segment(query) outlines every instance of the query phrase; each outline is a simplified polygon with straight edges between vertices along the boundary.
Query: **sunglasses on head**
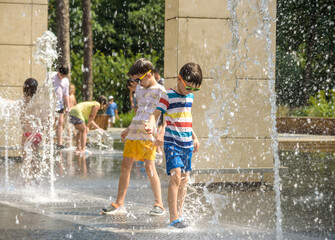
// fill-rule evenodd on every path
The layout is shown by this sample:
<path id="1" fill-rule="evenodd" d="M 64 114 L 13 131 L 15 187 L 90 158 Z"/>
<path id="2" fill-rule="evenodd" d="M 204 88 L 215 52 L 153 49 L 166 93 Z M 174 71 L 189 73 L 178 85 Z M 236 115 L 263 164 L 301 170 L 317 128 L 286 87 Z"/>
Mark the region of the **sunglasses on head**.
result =
<path id="1" fill-rule="evenodd" d="M 140 82 L 147 74 L 151 72 L 151 70 L 149 70 L 149 71 L 142 75 L 140 78 L 134 79 L 135 82 L 140 83 Z"/>
<path id="2" fill-rule="evenodd" d="M 185 86 L 185 90 L 190 91 L 198 91 L 202 88 L 198 87 L 200 88 L 194 88 L 190 86 L 187 86 L 184 81 L 182 77 L 179 75 L 178 75 L 182 81 L 183 85 Z"/>

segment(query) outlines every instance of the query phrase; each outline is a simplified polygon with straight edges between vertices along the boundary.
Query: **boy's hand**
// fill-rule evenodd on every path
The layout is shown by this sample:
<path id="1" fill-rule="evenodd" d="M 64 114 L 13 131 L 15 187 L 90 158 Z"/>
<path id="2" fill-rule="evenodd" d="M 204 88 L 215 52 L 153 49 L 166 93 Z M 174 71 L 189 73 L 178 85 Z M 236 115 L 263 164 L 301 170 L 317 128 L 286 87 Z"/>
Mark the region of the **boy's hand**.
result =
<path id="1" fill-rule="evenodd" d="M 195 138 L 194 140 L 193 138 L 194 147 L 193 152 L 198 152 L 200 147 L 200 144 L 197 138 Z"/>
<path id="2" fill-rule="evenodd" d="M 144 121 L 145 131 L 149 134 L 153 134 L 154 129 L 153 126 L 152 126 L 146 121 L 145 123 Z"/>
<path id="3" fill-rule="evenodd" d="M 125 130 L 121 132 L 121 138 L 122 142 L 126 142 L 126 139 L 125 139 L 128 134 L 128 130 L 129 132 L 128 128 L 126 129 Z"/>
<path id="4" fill-rule="evenodd" d="M 164 142 L 164 134 L 157 134 L 156 141 L 154 145 L 157 146 L 162 146 Z"/>

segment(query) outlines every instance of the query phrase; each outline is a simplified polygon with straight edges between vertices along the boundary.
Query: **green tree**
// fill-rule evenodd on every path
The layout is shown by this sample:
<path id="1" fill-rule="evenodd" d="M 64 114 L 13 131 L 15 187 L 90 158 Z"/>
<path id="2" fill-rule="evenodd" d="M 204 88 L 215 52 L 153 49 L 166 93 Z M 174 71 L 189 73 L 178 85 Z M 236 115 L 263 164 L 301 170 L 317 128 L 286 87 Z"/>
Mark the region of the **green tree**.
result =
<path id="1" fill-rule="evenodd" d="M 134 61 L 140 57 L 145 57 L 151 60 L 157 68 L 163 71 L 164 46 L 164 20 L 165 0 L 145 0 L 141 1 L 131 0 L 91 0 L 91 7 L 93 38 L 93 98 L 100 94 L 114 96 L 121 112 L 125 112 L 130 110 L 129 93 L 125 85 L 129 68 Z M 72 80 L 78 90 L 77 98 L 80 102 L 82 98 L 80 94 L 82 90 L 83 78 L 82 68 L 83 62 L 83 35 L 81 27 L 83 16 L 81 6 L 81 0 L 72 0 L 70 3 L 70 20 L 71 50 Z M 55 0 L 49 0 L 49 29 L 54 32 L 56 31 L 55 18 Z"/>
<path id="2" fill-rule="evenodd" d="M 334 79 L 335 69 L 334 65 L 335 59 L 334 48 L 335 50 L 335 2 L 331 0 L 324 0 L 320 1 L 314 0 L 277 0 L 277 31 L 276 78 L 276 89 L 278 96 L 278 103 L 293 106 L 302 106 L 307 104 L 310 97 L 316 94 L 320 90 L 324 90 L 327 92 L 335 86 Z"/>

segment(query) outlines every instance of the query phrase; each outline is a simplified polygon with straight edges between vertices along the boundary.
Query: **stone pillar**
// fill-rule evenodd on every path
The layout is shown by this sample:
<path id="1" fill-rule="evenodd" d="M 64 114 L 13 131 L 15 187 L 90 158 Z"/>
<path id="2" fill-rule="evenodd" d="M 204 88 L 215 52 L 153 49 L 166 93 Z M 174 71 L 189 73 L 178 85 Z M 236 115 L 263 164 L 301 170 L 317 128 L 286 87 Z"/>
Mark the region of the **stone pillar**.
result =
<path id="1" fill-rule="evenodd" d="M 165 19 L 165 58 L 164 75 L 167 89 L 175 84 L 178 72 L 183 65 L 188 62 L 195 62 L 201 66 L 203 73 L 203 83 L 200 91 L 194 93 L 195 99 L 192 111 L 193 117 L 193 128 L 198 136 L 201 145 L 200 152 L 194 155 L 192 161 L 195 174 L 195 181 L 205 181 L 209 180 L 223 182 L 228 181 L 233 182 L 268 181 L 272 180 L 272 173 L 264 173 L 273 169 L 272 126 L 270 96 L 270 88 L 275 89 L 269 84 L 274 82 L 275 36 L 276 0 L 270 0 L 265 5 L 259 0 L 166 0 Z"/>
<path id="2" fill-rule="evenodd" d="M 48 0 L 0 0 L 0 86 L 0 96 L 7 99 L 16 100 L 22 97 L 22 86 L 26 78 L 33 77 L 41 83 L 44 82 L 46 71 L 45 69 L 34 62 L 32 55 L 35 49 L 34 42 L 47 30 Z M 11 136 L 9 144 L 11 145 L 20 143 L 21 136 Z M 0 126 L 0 146 L 4 146 L 4 136 Z M 16 126 L 15 127 L 20 128 L 20 126 Z M 2 121 L 0 124 L 3 126 Z"/>

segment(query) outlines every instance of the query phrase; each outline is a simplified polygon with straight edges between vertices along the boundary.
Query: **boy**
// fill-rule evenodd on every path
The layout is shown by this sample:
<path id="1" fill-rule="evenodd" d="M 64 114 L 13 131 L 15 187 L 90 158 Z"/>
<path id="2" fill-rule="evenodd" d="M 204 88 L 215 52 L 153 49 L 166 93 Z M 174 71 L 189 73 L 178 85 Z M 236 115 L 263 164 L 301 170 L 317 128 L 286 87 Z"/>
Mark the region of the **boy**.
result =
<path id="1" fill-rule="evenodd" d="M 154 76 L 152 73 L 153 65 L 150 61 L 144 58 L 136 60 L 127 74 L 140 83 L 140 87 L 137 88 L 136 95 L 138 98 L 138 110 L 129 127 L 121 133 L 121 138 L 125 143 L 118 188 L 117 199 L 115 203 L 111 203 L 111 206 L 102 210 L 101 214 L 111 215 L 114 214 L 124 214 L 126 212 L 123 206 L 127 190 L 129 184 L 130 174 L 134 161 L 139 160 L 145 162 L 145 171 L 150 181 L 153 192 L 154 193 L 155 203 L 149 214 L 152 215 L 163 215 L 167 211 L 165 211 L 161 197 L 161 188 L 160 181 L 155 166 L 156 149 L 155 142 L 158 142 L 153 136 L 146 133 L 144 126 L 144 122 L 147 121 L 156 108 L 162 93 L 166 93 L 164 87 L 156 83 Z M 164 133 L 157 137 L 161 140 L 160 145 L 162 142 Z"/>
<path id="2" fill-rule="evenodd" d="M 178 76 L 176 86 L 166 91 L 167 94 L 163 94 L 155 111 L 150 117 L 148 123 L 144 123 L 147 133 L 151 134 L 155 133 L 154 126 L 161 112 L 165 115 L 166 125 L 164 140 L 164 149 L 166 160 L 166 165 L 167 173 L 170 177 L 168 192 L 168 201 L 170 216 L 170 225 L 177 228 L 185 228 L 187 226 L 182 218 L 182 210 L 187 188 L 189 173 L 191 170 L 191 163 L 192 153 L 198 151 L 200 145 L 196 136 L 192 128 L 192 119 L 191 110 L 194 98 L 193 91 L 199 91 L 202 81 L 202 72 L 200 66 L 194 63 L 186 63 L 181 69 Z"/>
<path id="3" fill-rule="evenodd" d="M 109 117 L 108 124 L 109 122 L 108 126 L 112 128 L 115 122 L 116 118 L 119 120 L 117 104 L 114 101 L 114 100 L 113 96 L 109 96 L 109 103 L 106 113 Z"/>
<path id="4" fill-rule="evenodd" d="M 57 140 L 57 149 L 63 149 L 64 147 L 62 138 L 62 134 L 64 121 L 64 113 L 68 113 L 71 109 L 69 109 L 70 104 L 69 103 L 69 81 L 67 77 L 69 71 L 67 67 L 61 66 L 58 68 L 58 72 L 54 72 L 52 76 L 52 80 L 57 100 L 56 105 L 56 111 L 59 115 L 58 116 L 58 123 L 57 120 L 57 116 L 55 122 L 57 122 L 56 130 Z M 65 105 L 64 103 L 65 100 Z"/>

